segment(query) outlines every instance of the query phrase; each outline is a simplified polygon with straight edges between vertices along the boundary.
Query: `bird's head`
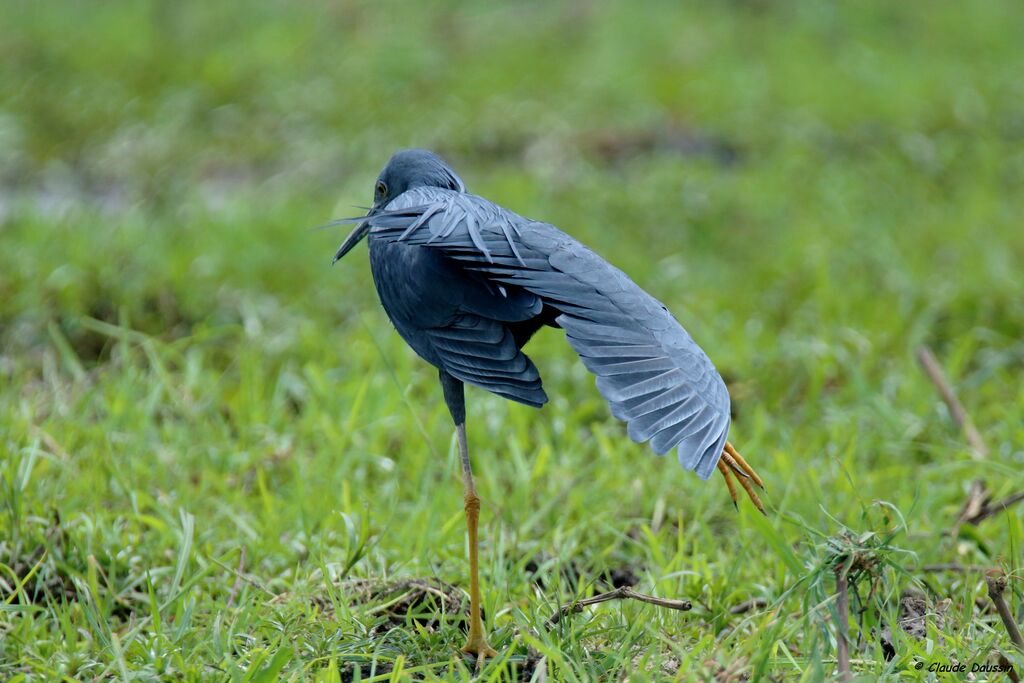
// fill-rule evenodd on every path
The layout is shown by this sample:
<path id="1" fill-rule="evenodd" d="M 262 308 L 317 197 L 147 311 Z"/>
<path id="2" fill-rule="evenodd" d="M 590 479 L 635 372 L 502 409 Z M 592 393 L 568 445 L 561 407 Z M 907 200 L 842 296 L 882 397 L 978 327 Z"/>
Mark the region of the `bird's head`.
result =
<path id="1" fill-rule="evenodd" d="M 379 212 L 394 199 L 408 190 L 417 187 L 437 187 L 465 193 L 465 185 L 456 173 L 436 153 L 423 149 L 407 149 L 394 153 L 377 178 L 374 190 L 374 201 L 367 215 L 368 218 Z M 335 263 L 369 233 L 369 221 L 365 220 L 360 222 L 339 248 L 334 259 Z"/>
<path id="2" fill-rule="evenodd" d="M 374 195 L 374 208 L 380 209 L 393 199 L 406 191 L 415 187 L 438 187 L 465 193 L 465 186 L 456 173 L 435 153 L 422 149 L 407 149 L 394 153 L 376 180 Z"/>

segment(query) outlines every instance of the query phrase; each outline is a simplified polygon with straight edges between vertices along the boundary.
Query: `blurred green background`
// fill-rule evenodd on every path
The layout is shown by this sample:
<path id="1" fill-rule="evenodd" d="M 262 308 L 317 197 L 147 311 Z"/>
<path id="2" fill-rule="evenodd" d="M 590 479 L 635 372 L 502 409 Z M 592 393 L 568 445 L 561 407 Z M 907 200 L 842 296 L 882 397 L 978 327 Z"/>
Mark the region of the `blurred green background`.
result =
<path id="1" fill-rule="evenodd" d="M 732 508 L 721 480 L 701 481 L 628 440 L 558 331 L 544 332 L 529 346 L 553 401 L 540 413 L 470 389 L 470 434 L 483 500 L 483 580 L 492 640 L 507 656 L 487 669 L 492 677 L 619 678 L 826 678 L 834 668 L 830 566 L 848 541 L 880 561 L 857 585 L 866 606 L 852 622 L 856 667 L 868 677 L 914 673 L 914 661 L 988 661 L 997 649 L 1023 665 L 990 610 L 980 573 L 923 573 L 924 564 L 953 562 L 1022 571 L 1020 508 L 949 535 L 972 479 L 985 478 L 996 498 L 1024 488 L 1024 229 L 1024 10 L 1014 0 L 971 3 L 770 1 L 611 3 L 91 2 L 0 2 L 0 675 L 85 680 L 103 676 L 249 679 L 387 677 L 465 678 L 458 609 L 418 605 L 439 617 L 426 625 L 389 607 L 394 592 L 352 589 L 423 576 L 466 585 L 461 500 L 450 427 L 433 371 L 403 346 L 376 302 L 363 249 L 330 268 L 343 229 L 310 230 L 370 203 L 375 175 L 397 147 L 428 146 L 449 160 L 472 190 L 527 216 L 552 221 L 609 258 L 670 307 L 727 377 L 736 409 L 732 440 L 766 478 L 771 517 Z M 556 604 L 601 588 L 600 575 L 631 571 L 641 591 L 695 600 L 695 611 L 681 615 L 629 603 L 592 609 L 550 632 L 542 626 Z M 990 447 L 986 459 L 972 456 L 913 357 L 921 343 L 932 346 Z M 952 599 L 944 624 L 919 641 L 894 626 L 908 590 L 934 605 Z M 892 626 L 896 655 L 889 660 L 877 633 Z M 1020 582 L 1013 581 L 1012 608 L 1020 615 Z M 763 608 L 729 612 L 751 598 Z"/>

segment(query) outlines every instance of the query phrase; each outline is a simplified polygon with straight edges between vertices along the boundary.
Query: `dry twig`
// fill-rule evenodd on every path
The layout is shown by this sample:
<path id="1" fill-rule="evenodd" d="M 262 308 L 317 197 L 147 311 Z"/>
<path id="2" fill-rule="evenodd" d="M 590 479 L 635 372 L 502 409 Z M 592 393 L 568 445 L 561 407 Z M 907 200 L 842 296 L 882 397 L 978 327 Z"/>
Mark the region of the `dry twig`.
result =
<path id="1" fill-rule="evenodd" d="M 1024 501 L 1024 492 L 1018 492 L 992 504 L 986 501 L 982 509 L 975 515 L 965 521 L 975 525 L 988 518 L 996 514 L 1021 501 Z"/>
<path id="2" fill-rule="evenodd" d="M 1021 679 L 1014 669 L 1014 665 L 1000 652 L 998 656 L 999 663 L 1003 666 L 1007 676 L 1010 679 L 1011 683 L 1021 683 Z"/>
<path id="3" fill-rule="evenodd" d="M 977 516 L 983 508 L 987 499 L 987 488 L 983 479 L 976 479 L 972 481 L 967 498 L 964 503 L 950 532 L 950 536 L 955 538 L 958 534 L 960 526 L 965 522 Z"/>
<path id="4" fill-rule="evenodd" d="M 564 615 L 581 612 L 584 607 L 612 600 L 629 599 L 636 600 L 661 607 L 681 611 L 687 611 L 693 609 L 690 600 L 675 600 L 660 598 L 636 592 L 628 587 L 620 587 L 618 589 L 562 605 L 554 615 L 548 621 L 549 626 L 557 624 Z"/>
<path id="5" fill-rule="evenodd" d="M 961 428 L 977 459 L 986 457 L 989 450 L 966 410 L 960 402 L 944 374 L 941 367 L 929 347 L 923 346 L 917 350 L 917 357 L 925 372 L 935 386 L 946 405 L 954 422 Z"/>
<path id="6" fill-rule="evenodd" d="M 849 601 L 847 575 L 847 566 L 840 566 L 835 569 L 836 585 L 836 599 L 837 617 L 836 630 L 837 652 L 837 663 L 840 680 L 852 680 L 850 657 L 848 646 L 848 623 Z"/>
<path id="7" fill-rule="evenodd" d="M 966 523 L 977 526 L 986 519 L 999 513 L 1024 499 L 1024 492 L 1015 493 L 1001 500 L 993 502 L 991 497 L 983 480 L 979 479 L 973 481 L 967 498 L 958 515 L 955 523 L 950 532 L 951 537 L 956 537 L 962 524 Z"/>
<path id="8" fill-rule="evenodd" d="M 921 566 L 921 571 L 928 573 L 952 572 L 959 573 L 978 573 L 987 571 L 991 568 L 977 565 L 962 565 L 958 563 L 941 563 L 939 564 L 932 564 Z"/>
<path id="9" fill-rule="evenodd" d="M 1004 573 L 992 573 L 987 578 L 989 595 L 1007 630 L 1011 639 L 1020 650 L 1024 653 L 1024 640 L 1019 627 L 1015 621 L 1011 611 L 1003 596 L 1008 581 Z"/>

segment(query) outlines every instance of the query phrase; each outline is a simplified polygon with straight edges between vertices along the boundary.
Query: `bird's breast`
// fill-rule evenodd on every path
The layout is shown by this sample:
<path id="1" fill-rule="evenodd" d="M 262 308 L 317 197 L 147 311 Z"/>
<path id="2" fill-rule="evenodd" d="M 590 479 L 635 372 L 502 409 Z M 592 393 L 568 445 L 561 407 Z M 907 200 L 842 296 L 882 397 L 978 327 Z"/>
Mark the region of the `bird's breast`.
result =
<path id="1" fill-rule="evenodd" d="M 369 244 L 371 272 L 381 304 L 392 323 L 403 338 L 422 358 L 435 365 L 439 365 L 439 359 L 425 334 L 425 330 L 443 325 L 454 316 L 457 306 L 451 297 L 452 293 L 434 285 L 431 251 L 419 247 L 373 239 L 371 232 Z"/>

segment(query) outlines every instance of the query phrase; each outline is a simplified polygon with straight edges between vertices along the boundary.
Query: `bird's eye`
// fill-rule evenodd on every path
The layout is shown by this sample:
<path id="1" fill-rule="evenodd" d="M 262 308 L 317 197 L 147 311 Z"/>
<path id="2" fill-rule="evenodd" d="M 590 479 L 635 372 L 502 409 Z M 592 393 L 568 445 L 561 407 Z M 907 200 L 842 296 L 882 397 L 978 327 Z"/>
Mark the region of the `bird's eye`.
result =
<path id="1" fill-rule="evenodd" d="M 387 187 L 384 182 L 378 181 L 375 188 L 375 191 L 377 195 L 382 197 L 387 195 Z"/>

